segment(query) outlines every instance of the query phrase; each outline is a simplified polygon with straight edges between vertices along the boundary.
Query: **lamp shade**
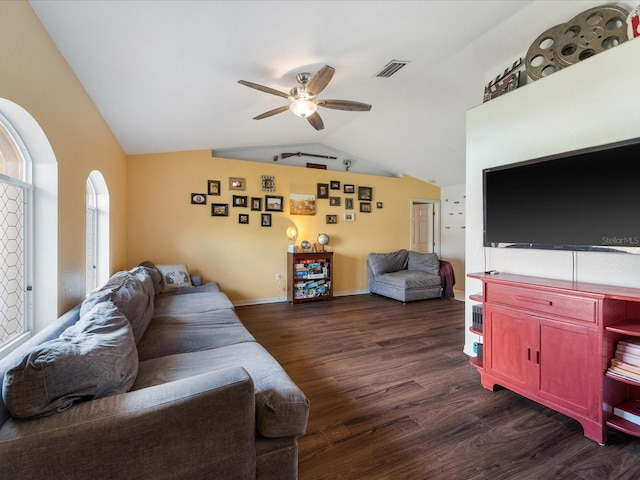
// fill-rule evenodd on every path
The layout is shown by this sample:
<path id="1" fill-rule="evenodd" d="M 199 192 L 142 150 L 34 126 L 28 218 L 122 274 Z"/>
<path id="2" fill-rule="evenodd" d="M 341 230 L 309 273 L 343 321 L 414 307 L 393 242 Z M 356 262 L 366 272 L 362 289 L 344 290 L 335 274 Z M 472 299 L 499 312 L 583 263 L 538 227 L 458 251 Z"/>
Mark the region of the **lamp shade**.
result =
<path id="1" fill-rule="evenodd" d="M 311 115 L 316 112 L 317 108 L 316 103 L 306 99 L 299 99 L 294 101 L 290 104 L 289 109 L 296 115 L 305 118 Z"/>
<path id="2" fill-rule="evenodd" d="M 295 241 L 297 237 L 297 231 L 296 227 L 292 226 L 290 226 L 289 228 L 288 226 L 286 233 L 289 240 Z"/>

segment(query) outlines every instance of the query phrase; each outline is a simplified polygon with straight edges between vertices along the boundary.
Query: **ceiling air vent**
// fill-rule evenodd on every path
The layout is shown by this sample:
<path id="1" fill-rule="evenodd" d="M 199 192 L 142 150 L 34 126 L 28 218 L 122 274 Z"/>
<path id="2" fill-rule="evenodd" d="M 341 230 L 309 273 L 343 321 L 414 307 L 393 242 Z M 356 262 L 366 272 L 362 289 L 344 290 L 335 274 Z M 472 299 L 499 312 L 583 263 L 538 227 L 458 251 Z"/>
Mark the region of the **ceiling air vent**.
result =
<path id="1" fill-rule="evenodd" d="M 399 70 L 410 62 L 406 61 L 392 60 L 378 72 L 375 76 L 376 77 L 384 78 L 388 78 L 395 74 Z"/>

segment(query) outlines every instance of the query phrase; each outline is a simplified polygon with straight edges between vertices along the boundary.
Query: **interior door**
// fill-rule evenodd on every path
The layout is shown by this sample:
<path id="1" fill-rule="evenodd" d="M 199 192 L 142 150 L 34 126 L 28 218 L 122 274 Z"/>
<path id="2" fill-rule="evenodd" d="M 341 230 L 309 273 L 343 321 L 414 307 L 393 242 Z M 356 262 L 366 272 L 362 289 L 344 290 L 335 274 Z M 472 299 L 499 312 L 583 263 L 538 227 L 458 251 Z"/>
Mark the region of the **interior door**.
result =
<path id="1" fill-rule="evenodd" d="M 411 250 L 421 252 L 430 253 L 434 251 L 434 203 L 424 203 L 413 205 L 413 226 L 412 230 L 413 234 L 411 244 Z"/>

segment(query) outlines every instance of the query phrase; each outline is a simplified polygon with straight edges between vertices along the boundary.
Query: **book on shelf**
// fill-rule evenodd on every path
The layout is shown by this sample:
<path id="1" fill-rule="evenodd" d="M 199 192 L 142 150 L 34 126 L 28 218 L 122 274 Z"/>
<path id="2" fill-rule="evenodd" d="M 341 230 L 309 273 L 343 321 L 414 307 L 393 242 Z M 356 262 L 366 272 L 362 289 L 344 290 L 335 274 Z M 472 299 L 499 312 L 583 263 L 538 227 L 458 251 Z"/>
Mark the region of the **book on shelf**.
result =
<path id="1" fill-rule="evenodd" d="M 627 363 L 617 358 L 613 358 L 612 360 L 611 358 L 611 365 L 638 375 L 639 377 L 640 375 L 640 367 Z"/>
<path id="2" fill-rule="evenodd" d="M 614 407 L 613 411 L 614 415 L 629 421 L 637 425 L 640 425 L 640 401 L 633 399 L 624 402 Z"/>
<path id="3" fill-rule="evenodd" d="M 625 369 L 619 367 L 612 364 L 607 370 L 618 376 L 623 377 L 626 379 L 631 380 L 636 382 L 640 382 L 640 375 Z"/>
<path id="4" fill-rule="evenodd" d="M 615 358 L 621 361 L 634 366 L 640 367 L 640 356 L 636 355 L 617 349 L 615 353 Z"/>
<path id="5" fill-rule="evenodd" d="M 627 337 L 629 338 L 624 338 L 618 341 L 618 348 L 622 350 L 627 352 L 634 353 L 634 351 L 636 355 L 640 355 L 640 338 L 636 337 Z"/>

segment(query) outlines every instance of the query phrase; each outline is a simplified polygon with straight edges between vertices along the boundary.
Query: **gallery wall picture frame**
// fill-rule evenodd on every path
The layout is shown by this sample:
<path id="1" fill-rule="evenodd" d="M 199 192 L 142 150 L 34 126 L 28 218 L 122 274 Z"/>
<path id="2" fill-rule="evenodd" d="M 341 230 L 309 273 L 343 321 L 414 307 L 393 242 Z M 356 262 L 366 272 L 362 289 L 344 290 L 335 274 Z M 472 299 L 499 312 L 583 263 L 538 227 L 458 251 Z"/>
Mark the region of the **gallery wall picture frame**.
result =
<path id="1" fill-rule="evenodd" d="M 290 215 L 316 215 L 316 200 L 315 195 L 311 194 L 305 194 L 289 193 L 289 209 Z"/>
<path id="2" fill-rule="evenodd" d="M 208 195 L 215 196 L 220 196 L 221 194 L 221 184 L 220 180 L 208 180 Z"/>
<path id="3" fill-rule="evenodd" d="M 317 198 L 328 199 L 329 197 L 329 184 L 325 183 L 318 183 L 317 186 Z"/>
<path id="4" fill-rule="evenodd" d="M 239 190 L 244 191 L 246 188 L 246 183 L 245 178 L 237 177 L 229 177 L 229 190 Z"/>
<path id="5" fill-rule="evenodd" d="M 262 191 L 265 192 L 274 192 L 275 190 L 275 180 L 274 176 L 264 175 L 262 177 Z"/>
<path id="6" fill-rule="evenodd" d="M 369 202 L 360 202 L 360 212 L 367 213 L 371 213 L 371 203 Z"/>
<path id="7" fill-rule="evenodd" d="M 383 202 L 378 202 L 377 201 L 376 206 L 378 209 L 382 209 L 383 207 Z"/>
<path id="8" fill-rule="evenodd" d="M 354 199 L 350 197 L 346 198 L 345 199 L 345 209 L 350 210 L 352 210 L 354 207 Z"/>
<path id="9" fill-rule="evenodd" d="M 272 225 L 272 215 L 269 213 L 262 213 L 261 216 L 261 226 L 264 227 L 271 227 Z"/>
<path id="10" fill-rule="evenodd" d="M 372 192 L 373 191 L 372 187 L 359 186 L 358 189 L 358 200 L 369 201 L 371 201 L 373 197 Z"/>
<path id="11" fill-rule="evenodd" d="M 262 209 L 262 198 L 260 197 L 252 197 L 251 200 L 251 210 L 254 211 L 261 211 Z"/>
<path id="12" fill-rule="evenodd" d="M 329 202 L 330 206 L 340 206 L 341 204 L 341 197 L 329 197 Z"/>
<path id="13" fill-rule="evenodd" d="M 343 189 L 343 193 L 347 194 L 351 194 L 355 193 L 355 185 L 351 184 L 344 184 Z"/>
<path id="14" fill-rule="evenodd" d="M 274 211 L 283 212 L 283 196 L 279 196 L 265 195 L 265 211 Z"/>
<path id="15" fill-rule="evenodd" d="M 330 183 L 330 189 L 333 190 L 340 190 L 340 181 L 335 180 L 331 180 Z"/>
<path id="16" fill-rule="evenodd" d="M 247 214 L 239 214 L 238 221 L 239 224 L 249 224 L 249 215 Z"/>
<path id="17" fill-rule="evenodd" d="M 355 213 L 353 212 L 344 212 L 344 221 L 347 222 L 354 222 L 355 220 Z"/>
<path id="18" fill-rule="evenodd" d="M 207 201 L 206 198 L 206 194 L 202 193 L 191 193 L 191 204 L 200 205 L 206 205 Z"/>
<path id="19" fill-rule="evenodd" d="M 337 215 L 331 214 L 333 215 L 326 215 L 326 223 L 329 224 L 337 224 L 338 220 L 336 219 L 338 219 Z"/>
<path id="20" fill-rule="evenodd" d="M 228 204 L 215 203 L 211 203 L 211 216 L 228 216 Z"/>
<path id="21" fill-rule="evenodd" d="M 235 207 L 241 207 L 246 208 L 248 205 L 247 201 L 248 197 L 247 196 L 233 195 L 232 201 L 232 205 Z"/>

